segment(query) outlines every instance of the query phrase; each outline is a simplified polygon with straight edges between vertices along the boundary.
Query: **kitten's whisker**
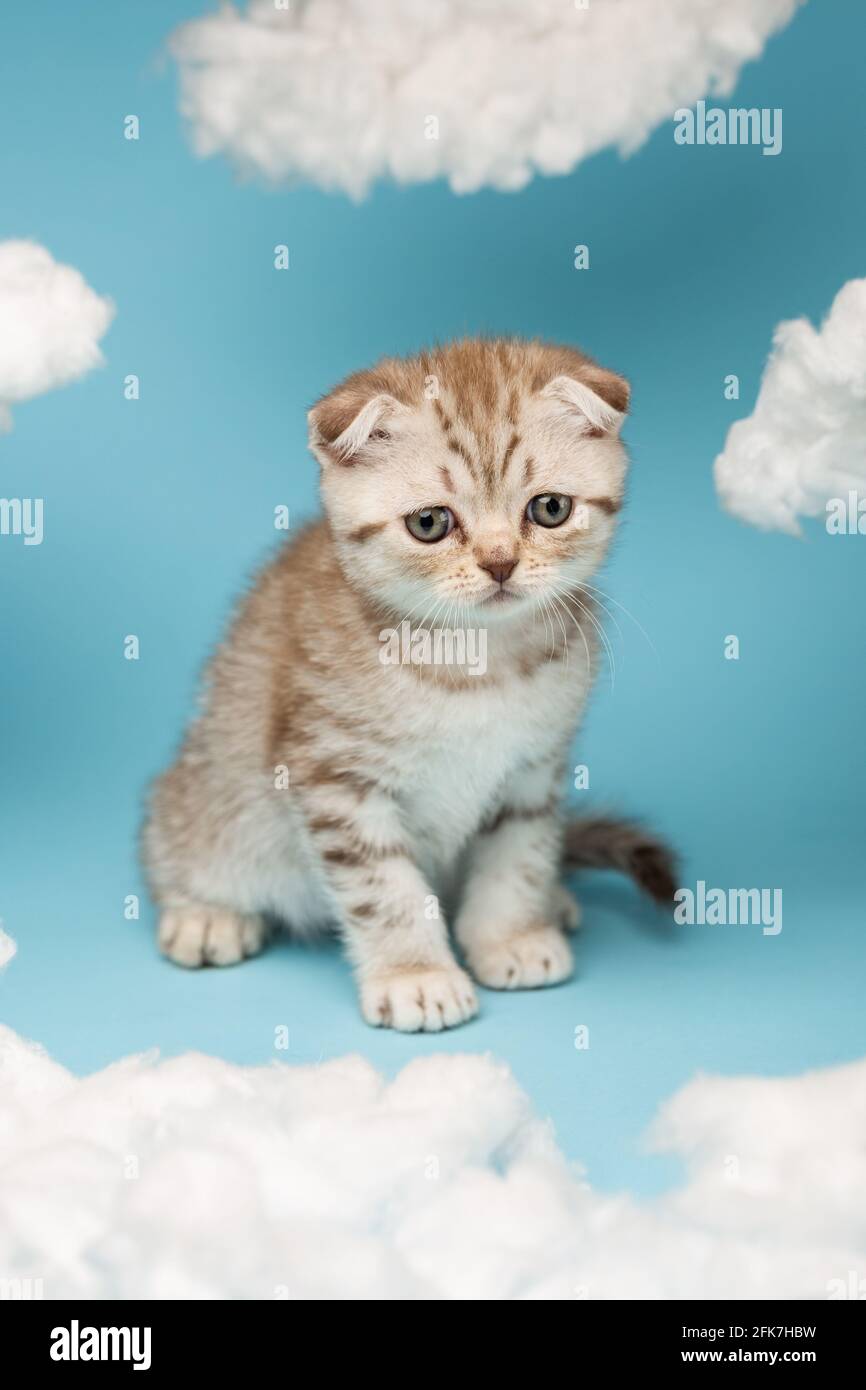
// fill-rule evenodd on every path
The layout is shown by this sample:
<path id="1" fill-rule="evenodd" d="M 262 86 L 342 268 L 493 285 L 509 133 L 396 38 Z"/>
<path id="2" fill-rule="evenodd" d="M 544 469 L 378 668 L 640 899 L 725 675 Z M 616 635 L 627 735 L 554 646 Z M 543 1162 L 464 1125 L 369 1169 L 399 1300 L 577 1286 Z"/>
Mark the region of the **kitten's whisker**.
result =
<path id="1" fill-rule="evenodd" d="M 549 617 L 549 605 L 546 597 L 543 593 L 540 597 L 542 610 L 542 614 L 544 618 L 546 635 L 549 622 L 550 628 L 550 643 L 548 653 L 548 663 L 552 658 L 555 648 L 555 636 L 552 621 Z"/>
<path id="2" fill-rule="evenodd" d="M 584 646 L 587 663 L 587 671 L 589 676 L 592 677 L 593 671 L 593 663 L 592 656 L 586 636 L 582 626 L 578 619 L 565 602 L 563 596 L 557 594 L 556 597 L 561 604 L 566 614 L 576 627 L 580 635 Z"/>
<path id="3" fill-rule="evenodd" d="M 591 621 L 598 632 L 611 670 L 611 687 L 614 688 L 615 680 L 615 661 L 612 646 L 606 634 L 590 609 L 581 603 L 573 589 L 567 589 L 560 591 L 551 586 L 552 592 L 556 592 L 566 611 L 578 627 L 582 635 L 586 647 L 586 638 L 582 625 L 570 608 L 569 603 L 576 603 L 581 612 Z M 588 651 L 586 652 L 590 661 L 590 670 L 592 670 L 592 662 Z"/>
<path id="4" fill-rule="evenodd" d="M 648 634 L 639 621 L 624 605 L 601 589 L 582 580 L 578 587 L 595 594 L 599 594 L 609 602 L 613 604 L 628 617 L 629 617 L 641 633 L 656 656 L 660 656 Z"/>
<path id="5" fill-rule="evenodd" d="M 568 634 L 560 610 L 560 603 L 556 594 L 551 592 L 552 610 L 558 620 L 563 636 L 563 643 L 566 660 L 566 666 L 568 666 L 569 656 Z"/>
<path id="6" fill-rule="evenodd" d="M 446 594 L 442 604 L 436 611 L 435 619 L 438 626 L 432 630 L 452 631 L 452 614 L 454 610 L 454 599 Z M 447 673 L 449 683 L 454 686 L 454 674 L 450 663 L 446 663 L 448 668 Z M 431 650 L 431 664 L 435 664 L 434 655 Z M 439 618 L 444 608 L 444 618 Z"/>
<path id="7" fill-rule="evenodd" d="M 587 598 L 604 613 L 607 618 L 613 623 L 620 641 L 624 643 L 624 634 L 615 614 L 609 610 L 599 597 L 587 595 Z M 578 589 L 583 586 L 577 585 Z"/>
<path id="8" fill-rule="evenodd" d="M 445 631 L 454 630 L 452 626 L 452 616 L 457 610 L 457 599 L 450 598 L 444 625 Z M 455 682 L 454 672 L 450 663 L 448 666 L 449 681 L 453 688 Z"/>
<path id="9" fill-rule="evenodd" d="M 550 615 L 550 632 L 552 632 L 553 641 L 548 659 L 548 663 L 555 659 L 557 649 L 556 634 L 556 629 L 553 625 L 553 619 L 559 619 L 559 615 L 556 611 L 556 606 L 552 595 L 546 595 L 546 602 Z M 564 640 L 569 646 L 569 639 L 567 639 L 567 632 L 564 632 Z"/>
<path id="10" fill-rule="evenodd" d="M 445 597 L 436 595 L 428 605 L 423 616 L 417 624 L 417 628 L 422 628 L 427 624 L 431 614 L 438 614 L 439 609 L 442 607 L 445 601 Z M 411 617 L 417 610 L 420 604 L 410 609 L 408 614 L 404 615 L 404 620 L 409 620 L 411 625 Z"/>
<path id="11" fill-rule="evenodd" d="M 616 673 L 615 660 L 612 645 L 602 626 L 590 608 L 586 607 L 575 595 L 574 599 L 581 611 L 586 615 L 597 631 L 609 663 L 611 672 L 611 691 L 615 686 L 615 679 Z"/>
<path id="12" fill-rule="evenodd" d="M 433 600 L 428 604 L 424 615 L 413 628 L 411 614 L 415 612 L 420 605 L 416 605 L 405 614 L 403 620 L 409 622 L 410 628 L 410 638 L 413 631 L 427 630 L 431 632 L 435 630 L 436 621 L 447 600 L 447 596 L 434 596 Z M 401 662 L 400 679 L 403 680 L 403 666 Z"/>

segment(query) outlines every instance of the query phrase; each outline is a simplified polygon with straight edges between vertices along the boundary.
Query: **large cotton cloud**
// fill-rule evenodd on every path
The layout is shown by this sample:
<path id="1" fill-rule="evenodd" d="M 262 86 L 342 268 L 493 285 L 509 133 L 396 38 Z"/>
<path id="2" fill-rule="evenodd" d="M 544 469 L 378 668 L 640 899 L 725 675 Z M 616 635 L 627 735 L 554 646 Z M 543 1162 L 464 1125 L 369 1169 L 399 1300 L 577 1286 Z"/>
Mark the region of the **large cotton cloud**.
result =
<path id="1" fill-rule="evenodd" d="M 791 1079 L 696 1079 L 662 1108 L 654 1128 L 655 1146 L 682 1155 L 687 1177 L 672 1194 L 644 1203 L 595 1191 L 565 1159 L 506 1067 L 487 1057 L 438 1054 L 414 1060 L 390 1083 L 358 1056 L 314 1066 L 239 1067 L 205 1056 L 129 1058 L 79 1080 L 37 1048 L 0 1027 L 0 1274 L 6 1279 L 42 1278 L 44 1297 L 541 1299 L 850 1296 L 852 1279 L 866 1279 L 866 1061 Z"/>
<path id="2" fill-rule="evenodd" d="M 849 491 L 866 492 L 866 278 L 849 281 L 839 292 L 823 325 L 818 331 L 805 318 L 781 323 L 775 331 L 773 351 L 766 368 L 753 414 L 730 427 L 724 451 L 715 462 L 715 479 L 722 503 L 734 516 L 765 529 L 778 529 L 795 535 L 801 533 L 798 517 L 822 514 L 829 498 L 847 498 Z"/>
<path id="3" fill-rule="evenodd" d="M 46 248 L 27 240 L 0 241 L 0 430 L 11 428 L 10 406 L 76 380 L 104 361 L 98 345 L 115 311 L 110 301 L 94 292 L 76 269 L 56 262 Z"/>
<path id="4" fill-rule="evenodd" d="M 389 176 L 405 184 L 446 176 L 457 193 L 487 185 L 506 190 L 520 189 L 535 173 L 562 174 L 608 144 L 630 152 L 677 109 L 706 95 L 730 93 L 743 64 L 759 55 L 768 36 L 788 22 L 801 0 L 597 0 L 582 8 L 572 0 L 297 0 L 284 10 L 270 0 L 252 0 L 245 11 L 230 6 L 180 27 L 170 42 L 181 71 L 181 102 L 199 154 L 226 153 L 239 168 L 278 181 L 301 178 L 360 197 L 378 177 Z M 438 139 L 428 139 L 430 116 L 439 121 Z"/>

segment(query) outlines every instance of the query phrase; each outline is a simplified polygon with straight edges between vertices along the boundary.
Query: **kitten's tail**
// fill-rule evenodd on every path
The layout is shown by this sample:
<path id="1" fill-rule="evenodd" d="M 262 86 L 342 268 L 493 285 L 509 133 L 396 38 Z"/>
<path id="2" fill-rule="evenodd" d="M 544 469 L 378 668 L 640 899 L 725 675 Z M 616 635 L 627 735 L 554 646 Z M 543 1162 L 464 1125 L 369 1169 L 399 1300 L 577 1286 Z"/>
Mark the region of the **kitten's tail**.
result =
<path id="1" fill-rule="evenodd" d="M 634 821 L 597 817 L 571 820 L 566 824 L 563 861 L 566 868 L 609 868 L 625 873 L 655 902 L 664 905 L 672 901 L 677 885 L 677 858 L 670 846 Z"/>

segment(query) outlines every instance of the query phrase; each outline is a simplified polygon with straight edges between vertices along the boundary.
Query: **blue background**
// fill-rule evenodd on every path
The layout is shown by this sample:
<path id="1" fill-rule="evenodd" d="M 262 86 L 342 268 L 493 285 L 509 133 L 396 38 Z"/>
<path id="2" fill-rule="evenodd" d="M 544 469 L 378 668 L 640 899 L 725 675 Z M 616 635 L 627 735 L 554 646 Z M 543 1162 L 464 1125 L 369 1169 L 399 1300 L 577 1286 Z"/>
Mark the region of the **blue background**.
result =
<path id="1" fill-rule="evenodd" d="M 0 494 L 45 498 L 43 546 L 1 539 L 2 811 L 0 914 L 21 950 L 0 984 L 0 1016 L 79 1072 L 156 1044 L 168 1053 L 194 1048 L 249 1063 L 279 1055 L 305 1062 L 357 1049 L 389 1071 L 426 1050 L 490 1050 L 508 1059 L 571 1156 L 585 1160 L 594 1183 L 651 1191 L 674 1176 L 670 1163 L 641 1154 L 639 1136 L 659 1101 L 697 1071 L 788 1073 L 864 1052 L 863 770 L 864 538 L 828 536 L 814 523 L 804 541 L 756 532 L 721 513 L 711 468 L 732 420 L 751 411 L 775 324 L 804 313 L 819 322 L 845 280 L 866 273 L 862 71 L 866 8 L 852 0 L 808 5 L 743 75 L 729 104 L 783 107 L 783 153 L 770 159 L 753 147 L 677 147 L 669 122 L 629 161 L 605 152 L 563 179 L 537 179 L 522 193 L 455 197 L 445 185 L 378 189 L 361 205 L 308 188 L 275 192 L 238 182 L 224 162 L 191 156 L 176 108 L 175 74 L 159 53 L 172 27 L 205 7 L 173 0 L 89 5 L 6 6 L 0 32 L 0 237 L 34 237 L 118 303 L 101 372 L 14 410 L 15 431 L 0 441 Z M 359 1020 L 348 970 L 334 949 L 283 945 L 236 970 L 185 973 L 160 960 L 134 849 L 143 786 L 165 763 L 189 714 L 198 671 L 243 581 L 274 545 L 273 507 L 286 502 L 296 523 L 317 511 L 315 467 L 305 448 L 305 408 L 348 369 L 438 338 L 479 331 L 536 334 L 580 344 L 633 380 L 631 502 L 604 586 L 646 629 L 619 613 L 616 684 L 601 682 L 574 759 L 590 765 L 589 803 L 645 814 L 683 849 L 685 884 L 782 887 L 785 927 L 775 939 L 752 927 L 676 927 L 641 904 L 628 884 L 598 874 L 584 880 L 578 978 L 551 992 L 483 996 L 483 1016 L 469 1027 L 431 1039 L 372 1032 Z M 591 270 L 572 269 L 574 244 L 590 245 Z M 273 270 L 275 244 L 290 245 L 291 271 Z M 141 117 L 140 142 L 122 139 L 126 114 Z M 124 898 L 142 895 L 141 921 L 124 920 Z M 274 1027 L 290 1028 L 290 1053 L 274 1054 Z M 741 401 L 724 400 L 723 378 L 740 375 Z M 123 659 L 125 634 L 140 636 L 141 660 Z M 141 400 L 124 400 L 126 374 L 140 375 Z M 740 661 L 723 660 L 723 639 L 739 635 Z M 575 1050 L 574 1029 L 589 1026 L 590 1049 Z"/>

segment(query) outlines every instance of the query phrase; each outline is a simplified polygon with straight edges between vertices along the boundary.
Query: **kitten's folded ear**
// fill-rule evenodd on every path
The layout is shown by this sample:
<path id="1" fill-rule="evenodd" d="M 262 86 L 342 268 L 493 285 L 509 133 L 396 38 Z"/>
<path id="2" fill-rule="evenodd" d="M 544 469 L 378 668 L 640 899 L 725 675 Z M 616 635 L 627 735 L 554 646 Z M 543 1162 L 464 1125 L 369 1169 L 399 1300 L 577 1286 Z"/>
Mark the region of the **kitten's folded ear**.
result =
<path id="1" fill-rule="evenodd" d="M 541 391 L 542 396 L 556 401 L 586 426 L 584 432 L 595 437 L 618 434 L 628 408 L 630 390 L 626 379 L 593 364 L 581 369 L 580 377 L 563 374 L 553 377 Z"/>
<path id="2" fill-rule="evenodd" d="M 386 440 L 388 436 L 387 424 L 407 409 L 395 397 L 385 392 L 378 392 L 371 395 L 355 386 L 343 386 L 319 401 L 308 413 L 309 437 L 310 448 L 323 467 L 334 465 L 350 465 L 363 456 L 370 442 Z"/>

